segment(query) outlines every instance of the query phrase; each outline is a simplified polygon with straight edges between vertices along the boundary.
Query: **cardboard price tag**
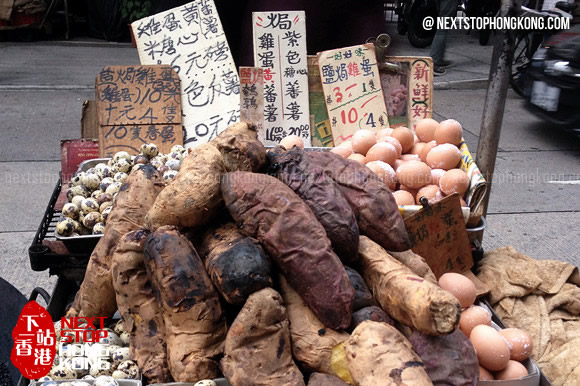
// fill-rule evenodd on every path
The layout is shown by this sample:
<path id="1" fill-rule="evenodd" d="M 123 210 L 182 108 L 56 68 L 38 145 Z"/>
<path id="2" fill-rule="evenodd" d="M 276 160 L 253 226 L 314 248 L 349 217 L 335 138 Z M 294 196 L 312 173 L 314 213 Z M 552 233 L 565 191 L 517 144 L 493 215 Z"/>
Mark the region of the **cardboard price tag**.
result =
<path id="1" fill-rule="evenodd" d="M 472 254 L 461 210 L 460 200 L 458 194 L 453 194 L 434 204 L 427 207 L 405 219 L 405 225 L 413 246 L 412 250 L 424 258 L 437 278 L 447 272 L 463 273 L 473 266 Z"/>
<path id="2" fill-rule="evenodd" d="M 180 81 L 178 76 L 171 66 L 107 66 L 96 76 L 96 104 L 99 139 L 100 157 L 109 157 L 119 151 L 127 151 L 133 154 L 138 153 L 142 144 L 152 142 L 159 146 L 161 152 L 165 153 L 169 151 L 173 145 L 183 144 L 183 135 L 181 121 Z"/>

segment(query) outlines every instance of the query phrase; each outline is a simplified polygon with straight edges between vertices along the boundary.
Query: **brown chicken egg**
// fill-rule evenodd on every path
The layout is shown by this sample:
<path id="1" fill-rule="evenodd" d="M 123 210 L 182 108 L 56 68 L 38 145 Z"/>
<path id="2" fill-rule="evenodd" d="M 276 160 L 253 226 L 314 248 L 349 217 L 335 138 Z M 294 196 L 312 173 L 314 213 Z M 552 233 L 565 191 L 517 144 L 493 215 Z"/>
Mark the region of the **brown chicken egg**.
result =
<path id="1" fill-rule="evenodd" d="M 437 144 L 435 141 L 432 141 L 428 142 L 424 145 L 420 154 L 419 155 L 422 161 L 425 162 L 428 154 Z"/>
<path id="2" fill-rule="evenodd" d="M 449 143 L 457 146 L 461 143 L 463 135 L 462 134 L 462 128 L 460 123 L 453 119 L 449 119 L 441 122 L 436 129 L 434 135 L 434 139 L 438 144 L 442 144 Z"/>
<path id="3" fill-rule="evenodd" d="M 331 152 L 338 154 L 345 158 L 349 158 L 348 157 L 353 154 L 353 151 L 347 147 L 336 147 L 332 149 Z"/>
<path id="4" fill-rule="evenodd" d="M 409 129 L 405 127 L 398 127 L 392 131 L 391 136 L 400 142 L 402 147 L 403 153 L 407 153 L 411 148 L 414 144 L 414 133 Z"/>
<path id="5" fill-rule="evenodd" d="M 451 144 L 445 144 L 441 145 L 438 145 L 430 150 L 426 157 L 426 163 L 433 169 L 440 169 L 449 170 L 455 168 L 459 163 L 461 158 L 461 154 L 458 148 Z"/>
<path id="6" fill-rule="evenodd" d="M 415 132 L 419 139 L 423 142 L 428 142 L 434 140 L 434 134 L 439 124 L 437 121 L 431 118 L 425 118 L 418 121 L 415 126 Z"/>
<path id="7" fill-rule="evenodd" d="M 402 155 L 401 155 L 400 159 L 404 161 L 421 161 L 419 157 L 415 154 L 404 154 Z"/>
<path id="8" fill-rule="evenodd" d="M 289 150 L 293 148 L 295 146 L 301 149 L 305 148 L 304 147 L 304 143 L 301 137 L 300 137 L 296 135 L 291 135 L 284 138 L 280 141 L 280 146 L 282 146 L 286 149 Z"/>
<path id="9" fill-rule="evenodd" d="M 363 154 L 356 153 L 354 153 L 347 157 L 350 160 L 352 160 L 360 163 L 364 165 L 365 163 L 365 156 L 361 155 Z"/>
<path id="10" fill-rule="evenodd" d="M 441 176 L 439 183 L 439 186 L 444 194 L 449 195 L 454 193 L 458 193 L 461 197 L 466 192 L 469 187 L 470 181 L 468 175 L 463 171 L 459 169 L 451 169 Z"/>
<path id="11" fill-rule="evenodd" d="M 391 144 L 396 148 L 397 152 L 397 158 L 400 158 L 402 153 L 402 147 L 399 141 L 396 139 L 392 137 L 383 137 L 378 140 L 380 142 L 386 142 Z"/>
<path id="12" fill-rule="evenodd" d="M 421 142 L 419 138 L 418 138 L 416 134 L 414 134 L 414 144 L 416 144 L 420 142 Z"/>
<path id="13" fill-rule="evenodd" d="M 415 143 L 411 149 L 409 151 L 410 154 L 414 154 L 420 157 L 420 155 L 426 143 L 420 142 L 416 143 Z"/>
<path id="14" fill-rule="evenodd" d="M 397 183 L 397 179 L 396 174 L 394 170 L 388 163 L 378 160 L 377 161 L 373 161 L 366 163 L 366 166 L 374 172 L 385 185 L 387 185 L 392 192 L 395 188 Z"/>
<path id="15" fill-rule="evenodd" d="M 470 339 L 476 351 L 480 365 L 491 371 L 499 371 L 504 369 L 508 364 L 510 353 L 509 345 L 503 336 L 499 334 L 499 332 L 492 327 L 484 325 L 476 325 L 473 329 L 470 335 Z"/>
<path id="16" fill-rule="evenodd" d="M 335 147 L 346 148 L 347 148 L 354 152 L 352 145 L 352 140 L 348 140 L 343 142 L 337 146 Z"/>
<path id="17" fill-rule="evenodd" d="M 405 191 L 410 193 L 414 200 L 414 197 L 416 197 L 418 190 L 419 189 L 413 189 L 407 186 L 401 184 L 399 187 L 399 190 Z"/>
<path id="18" fill-rule="evenodd" d="M 395 161 L 393 165 L 394 170 L 396 171 L 400 166 L 406 162 L 408 162 L 400 159 L 398 159 L 396 160 Z"/>
<path id="19" fill-rule="evenodd" d="M 518 361 L 522 361 L 526 359 L 531 355 L 533 347 L 533 343 L 530 337 L 526 331 L 516 328 L 509 328 L 498 331 L 508 342 L 510 346 L 510 359 Z"/>
<path id="20" fill-rule="evenodd" d="M 495 374 L 495 380 L 507 380 L 518 379 L 527 376 L 528 372 L 524 365 L 519 362 L 512 360 L 510 360 L 505 368 Z"/>
<path id="21" fill-rule="evenodd" d="M 444 196 L 437 185 L 426 185 L 418 190 L 417 194 L 415 198 L 417 203 L 420 204 L 420 197 L 426 197 L 431 205 L 445 197 Z"/>
<path id="22" fill-rule="evenodd" d="M 481 366 L 479 366 L 480 372 L 479 380 L 482 381 L 493 381 L 494 379 L 493 374 L 486 369 Z"/>
<path id="23" fill-rule="evenodd" d="M 390 136 L 393 131 L 393 129 L 391 128 L 383 128 L 385 129 L 381 129 L 376 132 L 376 136 L 377 140 L 381 138 Z"/>
<path id="24" fill-rule="evenodd" d="M 472 305 L 462 311 L 460 319 L 459 328 L 467 337 L 469 337 L 474 327 L 478 325 L 484 325 L 491 326 L 491 315 L 483 307 Z"/>
<path id="25" fill-rule="evenodd" d="M 476 291 L 475 284 L 468 278 L 463 275 L 456 273 L 444 273 L 439 279 L 439 283 L 440 287 L 454 295 L 458 300 L 462 308 L 466 308 L 472 305 L 476 298 Z"/>
<path id="26" fill-rule="evenodd" d="M 371 147 L 376 144 L 377 140 L 374 132 L 366 129 L 362 129 L 355 132 L 352 138 L 352 147 L 355 152 L 360 154 L 364 156 Z"/>
<path id="27" fill-rule="evenodd" d="M 429 167 L 424 163 L 419 161 L 408 161 L 399 166 L 396 172 L 398 180 L 401 184 L 406 186 L 412 189 L 418 189 L 422 187 L 431 183 L 431 171 Z"/>
<path id="28" fill-rule="evenodd" d="M 415 202 L 414 197 L 410 192 L 403 190 L 400 190 L 393 192 L 393 195 L 398 206 L 399 205 L 415 205 Z"/>
<path id="29" fill-rule="evenodd" d="M 366 154 L 365 158 L 366 162 L 377 161 L 381 161 L 385 162 L 390 165 L 394 165 L 394 163 L 397 158 L 397 151 L 393 145 L 387 142 L 378 142 L 369 149 Z"/>
<path id="30" fill-rule="evenodd" d="M 433 169 L 431 170 L 432 180 L 433 184 L 438 185 L 439 185 L 440 179 L 446 172 L 445 170 L 441 169 Z"/>

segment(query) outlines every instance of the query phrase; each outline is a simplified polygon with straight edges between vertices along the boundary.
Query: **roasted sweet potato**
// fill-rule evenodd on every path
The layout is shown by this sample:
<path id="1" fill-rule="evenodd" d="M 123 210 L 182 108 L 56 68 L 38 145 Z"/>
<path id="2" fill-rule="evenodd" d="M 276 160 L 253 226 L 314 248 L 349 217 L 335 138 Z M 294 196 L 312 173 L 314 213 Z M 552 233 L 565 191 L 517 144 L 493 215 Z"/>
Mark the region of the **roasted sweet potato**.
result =
<path id="1" fill-rule="evenodd" d="M 359 230 L 355 216 L 349 204 L 334 181 L 324 173 L 323 169 L 314 164 L 302 149 L 296 147 L 288 151 L 280 146 L 268 152 L 267 156 L 269 163 L 269 171 L 293 190 L 310 208 L 324 228 L 335 252 L 345 264 L 353 263 L 358 257 Z"/>
<path id="2" fill-rule="evenodd" d="M 308 154 L 314 164 L 323 169 L 325 173 L 337 182 L 340 190 L 352 208 L 358 221 L 360 232 L 378 243 L 387 250 L 402 251 L 410 248 L 410 241 L 403 220 L 393 196 L 388 187 L 369 169 L 357 162 L 346 159 L 334 153 L 328 152 L 310 152 Z"/>
<path id="3" fill-rule="evenodd" d="M 164 383 L 172 381 L 167 364 L 164 320 L 161 312 L 161 308 L 153 292 L 146 270 L 143 257 L 144 246 L 148 232 L 142 228 L 131 232 L 122 237 L 113 255 L 111 266 L 113 285 L 115 289 L 118 309 L 123 321 L 125 331 L 130 332 L 130 358 L 136 362 L 144 378 L 150 383 Z"/>
<path id="4" fill-rule="evenodd" d="M 295 360 L 309 370 L 312 371 L 335 375 L 331 365 L 331 358 L 332 348 L 336 345 L 348 339 L 349 335 L 342 331 L 338 331 L 326 328 L 324 326 L 312 312 L 298 294 L 288 283 L 282 275 L 280 277 L 280 286 L 282 295 L 286 304 L 290 326 L 292 348 L 292 352 Z"/>
<path id="5" fill-rule="evenodd" d="M 365 307 L 353 312 L 351 326 L 349 327 L 349 331 L 353 331 L 358 325 L 367 320 L 378 322 L 383 322 L 393 326 L 396 324 L 380 307 L 374 306 L 368 306 L 370 307 Z"/>
<path id="6" fill-rule="evenodd" d="M 258 140 L 254 127 L 244 123 L 238 123 L 231 126 L 210 142 L 200 146 L 191 151 L 183 161 L 179 172 L 172 182 L 159 196 L 147 215 L 147 225 L 151 230 L 164 225 L 172 225 L 184 227 L 192 227 L 207 224 L 216 214 L 223 204 L 220 194 L 219 188 L 221 176 L 228 171 L 243 170 L 257 171 L 265 161 L 265 150 L 263 146 Z"/>
<path id="7" fill-rule="evenodd" d="M 408 268 L 388 254 L 382 247 L 365 236 L 361 236 L 359 251 L 360 272 L 375 298 L 384 310 L 394 319 L 429 335 L 442 335 L 452 333 L 458 325 L 461 311 L 461 306 L 455 297 L 450 293 L 442 289 L 438 285 L 424 279 L 415 274 Z"/>
<path id="8" fill-rule="evenodd" d="M 411 250 L 400 252 L 389 252 L 390 255 L 402 263 L 410 269 L 416 274 L 426 280 L 430 281 L 434 283 L 438 283 L 438 282 L 433 272 L 423 257 L 415 253 Z"/>
<path id="9" fill-rule="evenodd" d="M 350 324 L 354 292 L 343 265 L 332 249 L 325 230 L 305 203 L 287 186 L 275 178 L 267 175 L 244 172 L 227 173 L 222 180 L 221 191 L 228 209 L 243 233 L 260 241 L 269 255 L 280 268 L 292 287 L 296 290 L 323 324 L 328 328 L 339 329 L 347 328 Z"/>
<path id="10" fill-rule="evenodd" d="M 282 297 L 274 289 L 266 288 L 251 294 L 228 331 L 225 344 L 225 355 L 221 362 L 222 372 L 233 386 L 304 385 L 303 377 L 292 358 L 288 317 L 284 307 Z"/>
<path id="11" fill-rule="evenodd" d="M 131 174 L 121 188 L 116 198 L 108 218 L 104 234 L 91 255 L 82 285 L 77 293 L 74 303 L 67 313 L 68 317 L 78 316 L 95 317 L 111 317 L 117 309 L 115 293 L 112 282 L 110 267 L 111 259 L 115 248 L 121 237 L 130 231 L 143 227 L 145 220 L 145 215 L 164 186 L 161 175 L 153 166 L 147 165 Z"/>
<path id="12" fill-rule="evenodd" d="M 230 221 L 215 227 L 209 228 L 203 236 L 200 249 L 200 253 L 204 260 L 206 269 L 216 288 L 228 303 L 243 305 L 249 295 L 263 288 L 272 287 L 271 266 L 269 258 L 255 239 L 242 235 L 236 225 Z"/>
<path id="13" fill-rule="evenodd" d="M 337 377 L 328 374 L 318 373 L 311 374 L 309 379 L 308 386 L 348 386 L 348 384 Z"/>
<path id="14" fill-rule="evenodd" d="M 223 344 L 226 332 L 226 326 L 221 307 L 218 294 L 206 272 L 202 262 L 190 242 L 174 226 L 164 226 L 151 233 L 147 238 L 144 253 L 145 265 L 154 291 L 161 306 L 165 324 L 169 370 L 176 382 L 195 382 L 204 379 L 217 377 L 219 373 L 216 359 L 223 351 Z"/>
<path id="15" fill-rule="evenodd" d="M 414 351 L 418 354 L 425 366 L 426 371 L 434 385 L 472 386 L 476 384 L 479 376 L 479 366 L 477 356 L 474 348 L 470 341 L 460 330 L 456 330 L 451 334 L 443 336 L 431 336 L 423 334 L 417 331 L 413 331 L 408 334 L 408 330 L 404 328 L 403 332 L 407 337 Z"/>
<path id="16" fill-rule="evenodd" d="M 364 280 L 357 271 L 349 267 L 345 267 L 348 276 L 355 293 L 353 304 L 353 312 L 365 307 L 371 306 L 375 304 L 373 297 L 367 285 Z"/>
<path id="17" fill-rule="evenodd" d="M 364 386 L 389 385 L 417 385 L 423 386 L 432 384 L 418 355 L 414 353 L 409 342 L 396 328 L 385 323 L 366 321 L 358 326 L 347 341 L 345 346 L 347 366 L 356 385 Z"/>

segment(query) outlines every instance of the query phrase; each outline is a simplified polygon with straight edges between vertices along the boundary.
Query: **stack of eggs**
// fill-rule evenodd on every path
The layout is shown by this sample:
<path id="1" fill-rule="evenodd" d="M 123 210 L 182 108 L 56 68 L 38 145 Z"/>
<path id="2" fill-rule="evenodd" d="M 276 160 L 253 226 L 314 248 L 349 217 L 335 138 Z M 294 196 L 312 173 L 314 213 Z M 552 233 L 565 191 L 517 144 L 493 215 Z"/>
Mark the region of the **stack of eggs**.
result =
<path id="1" fill-rule="evenodd" d="M 491 326 L 491 317 L 488 311 L 484 308 L 473 304 L 476 298 L 476 289 L 472 281 L 463 275 L 455 273 L 446 273 L 440 277 L 439 284 L 442 288 L 452 293 L 459 301 L 463 309 L 460 320 L 459 328 L 470 340 L 476 351 L 480 366 L 480 381 L 518 379 L 529 374 L 526 367 L 520 362 L 526 360 L 531 354 L 533 345 L 529 335 L 521 329 L 511 328 L 497 330 Z"/>
<path id="2" fill-rule="evenodd" d="M 356 132 L 350 140 L 340 144 L 331 151 L 344 157 L 364 164 L 376 174 L 393 191 L 397 205 L 418 205 L 420 197 L 426 197 L 431 204 L 450 194 L 457 193 L 462 197 L 468 189 L 470 181 L 466 173 L 459 169 L 461 153 L 458 147 L 462 141 L 462 128 L 459 122 L 451 119 L 445 120 L 440 123 L 430 118 L 420 120 L 416 125 L 415 132 L 405 127 L 387 128 L 375 132 L 363 129 Z M 462 206 L 468 205 L 462 199 Z"/>

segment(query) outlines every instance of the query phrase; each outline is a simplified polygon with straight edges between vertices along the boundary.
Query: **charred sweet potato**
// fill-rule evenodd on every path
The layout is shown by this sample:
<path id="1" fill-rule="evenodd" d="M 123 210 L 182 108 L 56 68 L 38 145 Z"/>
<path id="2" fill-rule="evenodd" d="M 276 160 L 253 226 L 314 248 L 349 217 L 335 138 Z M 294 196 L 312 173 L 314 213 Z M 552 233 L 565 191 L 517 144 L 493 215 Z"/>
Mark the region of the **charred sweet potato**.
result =
<path id="1" fill-rule="evenodd" d="M 200 249 L 208 273 L 216 288 L 228 303 L 243 305 L 249 295 L 263 288 L 272 287 L 271 266 L 269 258 L 255 239 L 242 235 L 235 224 L 230 222 L 209 228 L 203 236 Z"/>
<path id="2" fill-rule="evenodd" d="M 225 355 L 221 362 L 222 372 L 233 386 L 304 385 L 303 377 L 292 358 L 288 317 L 284 307 L 282 297 L 274 289 L 266 288 L 250 295 L 244 306 L 234 321 L 227 334 L 225 345 Z"/>
<path id="3" fill-rule="evenodd" d="M 223 204 L 219 191 L 220 179 L 223 174 L 229 171 L 242 170 L 257 171 L 265 161 L 265 150 L 262 144 L 258 141 L 255 127 L 243 122 L 232 125 L 213 140 L 206 144 L 199 146 L 189 153 L 183 161 L 179 172 L 172 182 L 161 193 L 147 215 L 147 225 L 151 230 L 164 225 L 172 225 L 184 227 L 192 227 L 207 224 L 216 214 Z"/>
<path id="4" fill-rule="evenodd" d="M 143 255 L 144 246 L 148 232 L 142 228 L 131 232 L 122 237 L 113 255 L 111 266 L 113 285 L 116 293 L 117 305 L 124 324 L 124 329 L 130 333 L 130 358 L 136 362 L 144 378 L 150 383 L 164 383 L 172 381 L 167 365 L 167 361 L 164 323 L 161 308 L 153 292 L 145 267 Z"/>
<path id="5" fill-rule="evenodd" d="M 274 174 L 277 178 L 288 186 L 307 204 L 326 231 L 328 237 L 335 252 L 345 264 L 353 263 L 357 258 L 359 237 L 359 231 L 356 219 L 351 207 L 332 178 L 328 177 L 321 168 L 314 164 L 302 149 L 295 147 L 287 152 L 283 147 L 278 147 L 268 152 L 269 172 Z"/>
<path id="6" fill-rule="evenodd" d="M 257 238 L 288 280 L 291 286 L 296 290 L 319 319 L 326 327 L 336 329 L 346 328 L 350 324 L 354 292 L 343 265 L 332 249 L 325 230 L 305 203 L 287 186 L 275 178 L 267 175 L 244 172 L 227 173 L 222 180 L 221 191 L 228 209 L 242 231 L 248 236 Z"/>
<path id="7" fill-rule="evenodd" d="M 376 299 L 384 310 L 394 319 L 429 335 L 442 335 L 451 333 L 458 326 L 461 310 L 461 306 L 455 297 L 450 293 L 442 289 L 436 284 L 422 278 L 415 274 L 408 268 L 388 254 L 382 247 L 365 236 L 361 236 L 359 251 L 359 259 L 361 274 Z"/>
<path id="8" fill-rule="evenodd" d="M 398 252 L 389 252 L 390 255 L 402 263 L 410 269 L 416 274 L 426 280 L 430 281 L 434 283 L 438 283 L 438 282 L 433 272 L 423 257 L 415 253 L 411 249 L 406 251 Z"/>
<path id="9" fill-rule="evenodd" d="M 154 291 L 161 306 L 165 324 L 169 370 L 176 382 L 195 382 L 204 379 L 217 377 L 219 373 L 216 359 L 223 351 L 223 344 L 226 332 L 226 327 L 218 294 L 206 272 L 202 262 L 190 242 L 174 226 L 166 226 L 158 228 L 147 237 L 144 253 L 145 265 Z"/>
<path id="10" fill-rule="evenodd" d="M 348 386 L 348 384 L 337 377 L 328 374 L 318 373 L 311 374 L 309 379 L 308 386 Z"/>
<path id="11" fill-rule="evenodd" d="M 164 186 L 161 175 L 153 166 L 147 165 L 142 168 L 130 174 L 117 195 L 108 219 L 104 234 L 91 255 L 83 282 L 76 296 L 73 304 L 67 313 L 68 317 L 78 316 L 95 317 L 101 316 L 111 317 L 117 309 L 115 291 L 113 287 L 110 269 L 111 259 L 115 248 L 121 237 L 130 231 L 143 227 L 145 222 L 145 215 Z"/>
<path id="12" fill-rule="evenodd" d="M 351 326 L 349 327 L 349 331 L 353 331 L 358 325 L 367 320 L 378 322 L 383 322 L 393 326 L 396 324 L 380 307 L 374 306 L 368 306 L 370 307 L 365 307 L 353 312 Z"/>
<path id="13" fill-rule="evenodd" d="M 418 355 L 414 353 L 409 342 L 396 328 L 385 323 L 366 321 L 358 326 L 347 341 L 345 346 L 347 367 L 356 385 L 365 386 L 388 385 L 417 385 L 423 386 L 432 384 Z"/>
<path id="14" fill-rule="evenodd" d="M 324 326 L 312 312 L 293 288 L 288 283 L 282 275 L 280 277 L 280 286 L 282 295 L 286 304 L 290 326 L 292 348 L 292 352 L 295 360 L 309 370 L 312 371 L 335 375 L 331 365 L 331 358 L 332 348 L 336 345 L 348 339 L 349 335 L 344 332 L 325 328 Z"/>
<path id="15" fill-rule="evenodd" d="M 375 304 L 373 297 L 367 285 L 364 280 L 357 271 L 349 267 L 345 267 L 348 276 L 355 293 L 353 304 L 353 312 L 365 307 L 371 306 Z"/>
<path id="16" fill-rule="evenodd" d="M 393 196 L 388 187 L 369 169 L 357 162 L 346 159 L 334 153 L 328 152 L 310 152 L 309 156 L 315 165 L 319 167 L 337 183 L 341 191 L 353 210 L 358 221 L 360 232 L 381 245 L 385 249 L 395 251 L 402 251 L 410 248 L 410 241 L 403 220 Z"/>

